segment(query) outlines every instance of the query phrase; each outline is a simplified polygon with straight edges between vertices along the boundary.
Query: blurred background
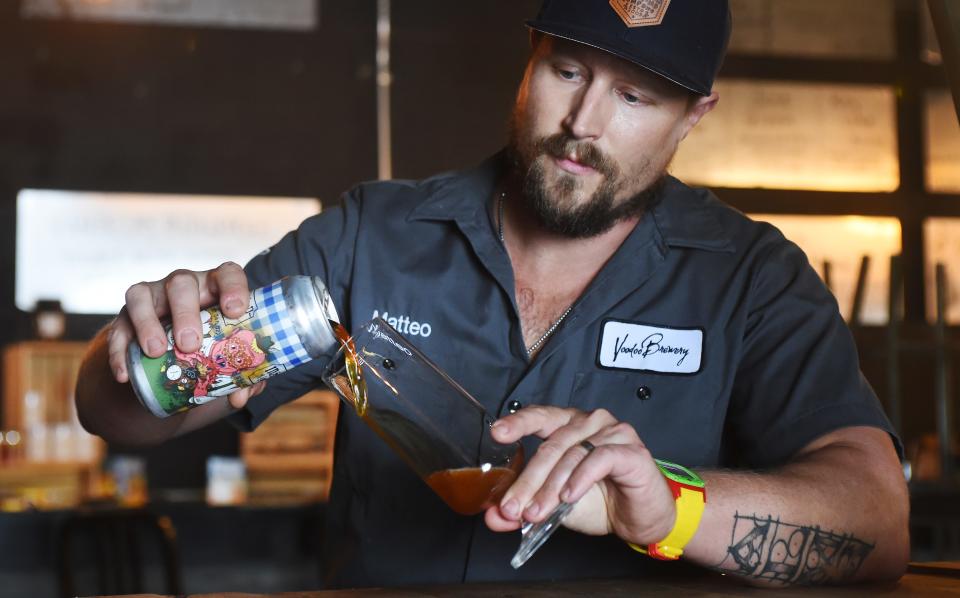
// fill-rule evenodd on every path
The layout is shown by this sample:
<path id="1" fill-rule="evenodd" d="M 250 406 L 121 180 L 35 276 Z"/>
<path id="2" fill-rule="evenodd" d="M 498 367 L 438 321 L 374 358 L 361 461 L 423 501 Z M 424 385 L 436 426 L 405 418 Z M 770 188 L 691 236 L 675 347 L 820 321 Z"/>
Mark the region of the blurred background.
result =
<path id="1" fill-rule="evenodd" d="M 0 12 L 0 595 L 45 596 L 129 592 L 288 591 L 320 587 L 318 552 L 338 404 L 322 391 L 283 408 L 256 432 L 242 437 L 224 423 L 145 452 L 104 445 L 77 424 L 72 394 L 85 342 L 117 312 L 130 283 L 162 277 L 175 267 L 210 268 L 228 259 L 243 263 L 359 180 L 419 177 L 476 164 L 504 144 L 508 117 L 529 46 L 523 19 L 534 16 L 539 0 L 2 0 Z M 686 182 L 711 187 L 723 201 L 779 227 L 803 248 L 836 297 L 859 345 L 863 370 L 906 444 L 905 476 L 911 481 L 913 560 L 960 559 L 960 507 L 957 364 L 960 315 L 960 125 L 948 75 L 956 70 L 960 8 L 945 0 L 731 0 L 734 26 L 730 52 L 717 85 L 722 101 L 684 143 L 671 171 Z"/>

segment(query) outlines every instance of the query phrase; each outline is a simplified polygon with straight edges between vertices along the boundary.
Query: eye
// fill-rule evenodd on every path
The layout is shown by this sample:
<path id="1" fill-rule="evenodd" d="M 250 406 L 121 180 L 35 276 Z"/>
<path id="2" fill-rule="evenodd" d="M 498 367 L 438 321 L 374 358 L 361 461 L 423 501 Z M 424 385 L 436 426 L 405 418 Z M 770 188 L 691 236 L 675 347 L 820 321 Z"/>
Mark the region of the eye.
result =
<path id="1" fill-rule="evenodd" d="M 563 79 L 568 81 L 572 81 L 576 79 L 578 75 L 577 72 L 569 69 L 561 68 L 557 68 L 557 73 L 559 77 Z"/>
<path id="2" fill-rule="evenodd" d="M 640 105 L 646 102 L 645 101 L 644 98 L 628 91 L 620 91 L 619 94 L 626 104 L 633 106 Z"/>

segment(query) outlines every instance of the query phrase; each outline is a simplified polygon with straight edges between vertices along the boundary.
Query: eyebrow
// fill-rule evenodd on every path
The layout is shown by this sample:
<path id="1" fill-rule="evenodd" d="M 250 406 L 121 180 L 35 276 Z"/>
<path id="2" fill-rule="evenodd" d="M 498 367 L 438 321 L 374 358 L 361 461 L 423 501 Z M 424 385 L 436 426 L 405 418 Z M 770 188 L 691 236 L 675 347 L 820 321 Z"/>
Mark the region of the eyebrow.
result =
<path id="1" fill-rule="evenodd" d="M 577 48 L 578 44 L 561 39 L 552 41 L 549 51 L 545 56 L 556 59 L 561 59 L 565 58 L 586 65 L 587 61 L 578 55 L 592 51 L 602 53 L 611 64 L 616 64 L 614 78 L 645 88 L 650 88 L 662 95 L 668 95 L 671 83 L 652 71 L 599 48 L 593 48 L 589 46 L 582 48 Z"/>

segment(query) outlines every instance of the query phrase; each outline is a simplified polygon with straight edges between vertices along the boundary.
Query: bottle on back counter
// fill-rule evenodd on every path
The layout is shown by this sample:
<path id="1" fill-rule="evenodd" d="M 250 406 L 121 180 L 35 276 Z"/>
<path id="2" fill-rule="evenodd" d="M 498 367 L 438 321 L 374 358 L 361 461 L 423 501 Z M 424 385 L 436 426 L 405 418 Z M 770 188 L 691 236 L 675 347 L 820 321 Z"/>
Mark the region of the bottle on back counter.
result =
<path id="1" fill-rule="evenodd" d="M 167 353 L 157 358 L 147 357 L 135 339 L 128 347 L 127 362 L 131 383 L 140 401 L 156 416 L 165 417 L 197 406 L 298 366 L 322 355 L 332 355 L 340 345 L 334 327 L 339 327 L 337 313 L 326 287 L 318 277 L 291 276 L 252 291 L 249 309 L 238 319 L 226 318 L 216 306 L 201 309 L 202 336 L 200 351 L 184 354 L 174 346 L 171 322 L 165 322 L 168 344 Z"/>

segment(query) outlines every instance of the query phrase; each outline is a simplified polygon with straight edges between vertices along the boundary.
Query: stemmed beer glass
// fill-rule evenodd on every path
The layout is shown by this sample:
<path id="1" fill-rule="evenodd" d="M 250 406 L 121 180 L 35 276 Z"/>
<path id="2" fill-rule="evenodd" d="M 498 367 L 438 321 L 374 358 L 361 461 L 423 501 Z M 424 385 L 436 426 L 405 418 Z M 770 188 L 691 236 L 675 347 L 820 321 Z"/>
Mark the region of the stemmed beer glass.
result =
<path id="1" fill-rule="evenodd" d="M 523 449 L 519 442 L 504 444 L 492 439 L 491 430 L 494 420 L 474 398 L 380 317 L 365 324 L 349 339 L 341 327 L 339 334 L 342 346 L 324 372 L 324 380 L 428 485 L 455 512 L 465 515 L 477 514 L 498 503 L 517 476 L 524 463 Z M 571 506 L 563 503 L 549 518 L 538 524 L 524 523 L 520 548 L 510 564 L 518 569 L 550 536 Z"/>

